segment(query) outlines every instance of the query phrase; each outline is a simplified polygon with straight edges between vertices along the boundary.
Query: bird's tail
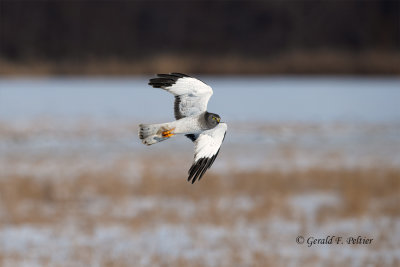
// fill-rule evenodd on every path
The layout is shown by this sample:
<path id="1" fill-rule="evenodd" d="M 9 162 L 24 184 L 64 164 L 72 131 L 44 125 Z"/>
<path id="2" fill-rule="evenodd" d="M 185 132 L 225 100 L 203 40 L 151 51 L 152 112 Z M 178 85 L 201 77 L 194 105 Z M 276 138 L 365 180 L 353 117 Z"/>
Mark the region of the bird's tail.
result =
<path id="1" fill-rule="evenodd" d="M 165 140 L 173 136 L 174 134 L 173 132 L 175 128 L 171 127 L 170 123 L 164 123 L 162 124 L 140 124 L 139 126 L 139 130 L 138 134 L 140 139 L 141 139 L 143 144 L 147 145 L 151 145 Z"/>

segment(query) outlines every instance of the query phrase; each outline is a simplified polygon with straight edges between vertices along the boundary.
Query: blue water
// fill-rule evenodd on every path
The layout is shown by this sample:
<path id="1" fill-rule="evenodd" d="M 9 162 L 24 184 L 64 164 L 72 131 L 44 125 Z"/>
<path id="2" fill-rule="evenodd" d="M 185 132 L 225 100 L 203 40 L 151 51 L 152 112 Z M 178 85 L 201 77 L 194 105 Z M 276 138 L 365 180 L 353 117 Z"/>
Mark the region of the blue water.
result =
<path id="1" fill-rule="evenodd" d="M 202 76 L 201 79 L 214 88 L 214 94 L 209 103 L 209 111 L 220 114 L 224 121 L 294 121 L 317 122 L 345 121 L 386 122 L 400 121 L 400 78 L 392 77 L 371 78 L 355 77 L 272 77 L 220 77 Z M 27 120 L 39 117 L 62 119 L 92 118 L 110 120 L 131 120 L 147 122 L 160 122 L 173 119 L 173 97 L 168 93 L 159 89 L 154 89 L 147 85 L 149 76 L 135 78 L 74 78 L 26 79 L 0 79 L 0 120 L 12 121 Z"/>

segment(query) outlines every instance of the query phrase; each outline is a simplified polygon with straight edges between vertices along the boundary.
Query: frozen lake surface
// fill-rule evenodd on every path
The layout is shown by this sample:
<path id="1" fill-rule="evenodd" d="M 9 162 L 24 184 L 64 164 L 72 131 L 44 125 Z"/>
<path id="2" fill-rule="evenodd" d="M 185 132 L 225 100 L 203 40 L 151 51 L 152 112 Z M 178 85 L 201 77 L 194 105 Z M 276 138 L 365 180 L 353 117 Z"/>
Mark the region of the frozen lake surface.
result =
<path id="1" fill-rule="evenodd" d="M 382 122 L 400 121 L 400 78 L 381 77 L 377 78 L 351 77 L 224 77 L 199 76 L 202 80 L 214 88 L 214 94 L 209 103 L 209 111 L 220 114 L 224 121 L 304 121 L 308 122 L 353 121 Z M 167 93 L 147 85 L 149 77 L 131 78 L 61 78 L 39 79 L 0 79 L 0 120 L 27 120 L 40 116 L 73 119 L 80 117 L 88 117 L 103 120 L 111 119 L 156 121 L 173 120 L 173 97 Z"/>
<path id="2" fill-rule="evenodd" d="M 329 168 L 371 166 L 378 164 L 393 166 L 400 164 L 400 78 L 322 77 L 212 77 L 201 77 L 215 89 L 209 104 L 209 110 L 220 114 L 223 120 L 228 122 L 229 128 L 220 159 L 212 170 L 230 169 L 232 165 L 239 169 L 308 168 L 314 166 L 324 166 Z M 162 153 L 171 149 L 180 149 L 189 166 L 192 159 L 193 144 L 184 138 L 173 138 L 150 149 L 142 145 L 137 136 L 137 123 L 173 121 L 173 96 L 164 91 L 147 86 L 148 78 L 62 78 L 40 79 L 0 79 L 0 126 L 5 130 L 0 135 L 0 157 L 15 154 L 36 158 L 38 154 L 47 153 L 58 155 L 74 154 L 78 151 L 83 159 L 93 156 L 106 162 L 125 153 L 145 154 Z M 3 160 L 3 171 L 16 168 Z"/>

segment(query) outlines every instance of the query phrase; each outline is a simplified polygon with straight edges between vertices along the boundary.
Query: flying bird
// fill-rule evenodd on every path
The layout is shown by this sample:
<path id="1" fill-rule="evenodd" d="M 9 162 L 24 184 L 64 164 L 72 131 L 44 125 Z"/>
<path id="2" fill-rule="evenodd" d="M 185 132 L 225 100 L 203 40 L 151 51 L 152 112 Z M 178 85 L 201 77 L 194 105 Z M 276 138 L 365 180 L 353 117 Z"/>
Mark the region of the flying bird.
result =
<path id="1" fill-rule="evenodd" d="M 175 121 L 158 124 L 139 124 L 139 137 L 144 145 L 151 145 L 168 139 L 179 134 L 183 134 L 191 140 L 194 144 L 194 160 L 192 165 L 188 172 L 188 181 L 194 182 L 201 179 L 207 169 L 211 167 L 217 156 L 227 131 L 227 124 L 220 121 L 220 116 L 216 114 L 207 112 L 207 103 L 214 92 L 211 87 L 197 79 L 181 73 L 172 73 L 168 74 L 157 74 L 157 78 L 151 78 L 148 84 L 155 88 L 161 88 L 175 95 L 174 110 Z"/>

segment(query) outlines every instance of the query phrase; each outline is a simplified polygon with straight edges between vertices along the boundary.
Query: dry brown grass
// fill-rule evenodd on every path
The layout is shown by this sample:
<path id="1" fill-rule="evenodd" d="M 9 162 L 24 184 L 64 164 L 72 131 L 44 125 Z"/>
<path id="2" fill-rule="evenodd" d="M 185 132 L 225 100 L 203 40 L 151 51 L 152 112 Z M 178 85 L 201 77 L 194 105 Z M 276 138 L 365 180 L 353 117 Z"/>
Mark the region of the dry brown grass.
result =
<path id="1" fill-rule="evenodd" d="M 183 179 L 168 178 L 152 173 L 145 173 L 139 183 L 131 183 L 119 169 L 112 169 L 102 173 L 94 172 L 83 173 L 73 179 L 41 179 L 25 176 L 3 177 L 0 182 L 0 194 L 2 203 L 8 215 L 6 223 L 20 224 L 27 223 L 50 223 L 55 219 L 59 220 L 69 216 L 71 212 L 80 212 L 80 207 L 89 201 L 94 201 L 98 198 L 106 198 L 116 205 L 130 197 L 155 197 L 165 199 L 176 199 L 195 202 L 208 201 L 207 216 L 201 213 L 195 215 L 189 219 L 197 223 L 206 222 L 216 224 L 224 224 L 234 221 L 233 214 L 221 212 L 216 204 L 221 197 L 228 197 L 247 196 L 258 201 L 255 207 L 240 214 L 247 220 L 256 220 L 264 218 L 278 212 L 290 218 L 290 211 L 285 205 L 285 199 L 294 195 L 313 192 L 333 192 L 341 196 L 344 203 L 343 208 L 334 215 L 339 217 L 354 216 L 360 216 L 369 212 L 370 203 L 377 200 L 383 200 L 390 197 L 396 198 L 400 193 L 400 171 L 396 169 L 371 169 L 337 170 L 311 169 L 302 171 L 282 172 L 278 171 L 262 172 L 240 172 L 222 176 L 211 172 L 201 181 L 193 185 Z M 387 203 L 374 211 L 377 215 L 400 216 L 400 209 L 395 200 Z M 163 220 L 173 222 L 177 217 L 171 214 L 152 212 L 143 215 L 150 221 L 161 216 Z M 48 216 L 40 210 L 47 205 L 53 207 L 55 213 Z M 130 223 L 140 224 L 141 217 L 132 219 Z M 106 220 L 113 220 L 112 215 L 100 214 Z M 28 203 L 30 204 L 21 213 L 21 207 Z M 332 216 L 332 212 L 327 212 L 324 216 Z M 80 214 L 85 217 L 91 218 L 89 214 Z"/>
<path id="2" fill-rule="evenodd" d="M 398 63 L 400 57 L 399 53 L 387 51 L 363 51 L 356 53 L 341 51 L 319 50 L 321 51 L 289 51 L 283 54 L 274 55 L 267 58 L 246 58 L 235 55 L 226 56 L 217 58 L 213 57 L 198 57 L 191 55 L 178 55 L 168 54 L 142 60 L 126 61 L 116 59 L 92 60 L 87 60 L 83 62 L 72 61 L 54 62 L 46 62 L 28 61 L 20 63 L 12 62 L 0 59 L 0 75 L 38 75 L 42 76 L 63 75 L 132 75 L 167 72 L 174 69 L 189 73 L 224 74 L 377 74 L 398 75 L 400 71 Z"/>
<path id="3" fill-rule="evenodd" d="M 57 128 L 40 121 L 25 128 L 0 126 L 0 137 L 8 150 L 1 154 L 0 185 L 0 266 L 38 265 L 43 266 L 131 266 L 133 262 L 140 266 L 260 266 L 313 265 L 381 265 L 398 266 L 400 206 L 400 169 L 391 165 L 357 166 L 350 168 L 315 165 L 310 168 L 297 168 L 295 162 L 300 153 L 295 139 L 277 146 L 276 156 L 289 167 L 284 169 L 257 168 L 247 171 L 230 162 L 228 145 L 222 153 L 218 162 L 201 180 L 192 185 L 186 181 L 185 173 L 190 159 L 165 157 L 168 151 L 158 150 L 154 154 L 149 148 L 145 153 L 133 146 L 121 151 L 110 145 L 99 150 L 93 145 L 81 150 L 59 146 L 29 149 L 30 144 L 47 136 L 61 141 L 97 137 L 104 141 L 110 136 L 112 143 L 124 134 L 94 125 L 85 125 L 74 128 Z M 372 246 L 330 246 L 328 257 L 320 247 L 310 248 L 296 244 L 295 239 L 299 234 L 306 235 L 361 235 L 376 239 Z M 290 127 L 294 133 L 321 132 L 321 127 L 298 125 Z M 285 127 L 260 125 L 265 134 L 284 132 Z M 346 150 L 327 150 L 332 158 L 344 156 Z"/>
<path id="4" fill-rule="evenodd" d="M 262 230 L 267 221 L 277 216 L 286 220 L 300 222 L 302 232 L 307 231 L 307 219 L 303 217 L 297 218 L 293 209 L 287 202 L 296 195 L 319 193 L 337 194 L 342 200 L 341 207 L 320 207 L 315 215 L 317 224 L 367 216 L 378 216 L 396 218 L 400 217 L 400 210 L 398 203 L 400 192 L 400 169 L 366 169 L 340 170 L 312 169 L 301 171 L 237 172 L 226 175 L 218 175 L 212 172 L 205 176 L 203 180 L 193 185 L 182 179 L 164 177 L 146 170 L 140 181 L 133 183 L 124 175 L 123 168 L 114 168 L 104 172 L 89 172 L 83 173 L 72 179 L 57 179 L 56 175 L 50 179 L 25 176 L 1 177 L 0 184 L 1 203 L 6 215 L 0 220 L 0 228 L 10 226 L 26 226 L 51 228 L 60 230 L 68 225 L 68 221 L 74 219 L 81 234 L 94 235 L 99 226 L 118 225 L 137 233 L 164 225 L 185 225 L 189 228 L 204 225 L 235 231 L 242 221 L 247 225 L 260 225 Z M 69 259 L 58 263 L 49 255 L 32 258 L 16 253 L 0 253 L 0 261 L 6 266 L 33 261 L 45 266 L 71 266 L 93 264 L 93 259 L 98 258 L 102 266 L 129 266 L 126 259 L 115 258 L 111 253 L 100 254 L 96 246 L 84 246 L 77 243 L 70 254 Z M 229 250 L 229 258 L 226 263 L 217 261 L 217 266 L 248 266 L 248 261 L 241 253 L 246 249 L 237 238 L 226 236 L 221 241 Z M 282 266 L 293 263 L 293 259 L 286 258 L 281 255 L 248 248 L 252 266 Z M 207 261 L 182 257 L 169 259 L 157 254 L 148 255 L 149 263 L 143 266 L 208 266 Z M 154 199 L 156 204 L 139 211 L 133 215 L 125 214 L 115 215 L 114 210 L 129 203 L 134 203 Z M 322 261 L 318 256 L 310 254 L 296 260 L 296 264 L 318 264 Z M 193 249 L 204 246 L 212 253 L 212 249 L 194 229 L 194 238 L 198 240 Z M 252 200 L 250 207 L 241 209 L 234 200 L 243 197 Z M 185 203 L 194 203 L 196 209 L 186 216 L 182 213 Z M 260 238 L 273 241 L 273 237 L 261 230 Z M 388 244 L 391 235 L 379 237 Z M 227 206 L 221 206 L 221 199 L 227 199 Z M 371 203 L 378 203 L 375 209 L 371 209 Z M 136 257 L 132 260 L 141 260 Z"/>

